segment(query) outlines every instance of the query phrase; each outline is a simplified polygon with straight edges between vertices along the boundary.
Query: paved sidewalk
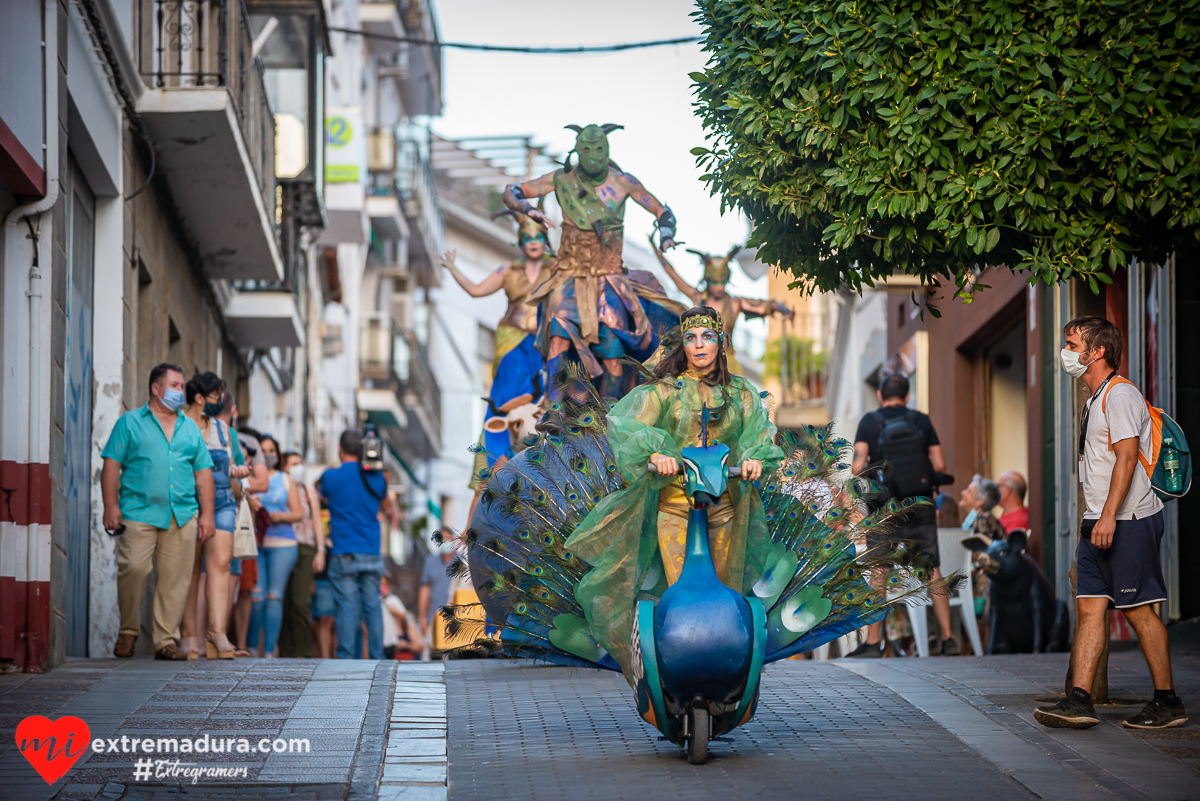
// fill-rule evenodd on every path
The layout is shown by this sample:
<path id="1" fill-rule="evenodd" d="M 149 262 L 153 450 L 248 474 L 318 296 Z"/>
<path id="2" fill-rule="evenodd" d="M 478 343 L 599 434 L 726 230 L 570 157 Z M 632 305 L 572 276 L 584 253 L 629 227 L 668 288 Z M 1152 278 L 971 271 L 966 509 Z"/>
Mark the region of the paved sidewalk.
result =
<path id="1" fill-rule="evenodd" d="M 756 719 L 710 747 L 710 762 L 691 767 L 676 747 L 662 741 L 635 715 L 626 683 L 616 674 L 500 661 L 451 663 L 446 669 L 450 696 L 450 799 L 704 799 L 799 798 L 876 799 L 888 797 L 934 799 L 1007 798 L 1180 800 L 1200 797 L 1200 727 L 1194 723 L 1166 732 L 1136 733 L 1119 725 L 1140 708 L 1100 708 L 1105 722 L 1089 731 L 1046 730 L 1032 720 L 1037 700 L 1060 693 L 1067 655 L 879 660 L 787 661 L 768 666 Z M 1110 674 L 1114 694 L 1145 696 L 1151 685 L 1139 652 L 1113 654 Z M 1175 656 L 1176 686 L 1195 709 L 1200 708 L 1200 658 Z"/>
<path id="2" fill-rule="evenodd" d="M 1200 799 L 1200 689 L 1200 657 L 1172 654 L 1175 687 L 1188 706 L 1193 721 L 1181 727 L 1160 731 L 1137 731 L 1124 728 L 1121 722 L 1137 713 L 1151 694 L 1152 683 L 1141 651 L 1131 650 L 1110 655 L 1110 697 L 1120 703 L 1097 706 L 1102 724 L 1084 731 L 1046 729 L 1034 721 L 1034 708 L 1062 694 L 1068 654 L 862 661 L 844 660 L 837 663 L 890 687 L 968 742 L 979 737 L 979 726 L 967 721 L 988 722 L 990 731 L 976 747 L 996 765 L 1036 790 L 1042 788 L 1053 791 L 1045 797 L 1072 798 L 1070 789 L 1084 783 L 1101 787 L 1112 797 L 1138 799 Z M 1035 762 L 1043 767 L 1043 775 L 1028 777 L 1041 784 L 1030 784 L 1021 777 Z M 882 666 L 890 676 L 871 666 Z"/>
<path id="3" fill-rule="evenodd" d="M 709 764 L 694 767 L 636 716 L 625 680 L 613 673 L 502 660 L 419 663 L 295 660 L 246 660 L 180 663 L 108 659 L 73 661 L 45 676 L 0 676 L 0 799 L 194 799 L 406 801 L 565 799 L 580 801 L 798 798 L 1069 799 L 1200 800 L 1200 727 L 1196 723 L 1163 732 L 1134 732 L 1119 727 L 1138 707 L 1101 707 L 1102 725 L 1087 731 L 1046 730 L 1031 719 L 1037 700 L 1060 693 L 1066 655 L 780 662 L 767 667 L 756 720 L 712 744 Z M 193 764 L 246 768 L 244 778 L 190 782 L 179 777 L 134 781 L 135 764 L 144 754 L 89 753 L 53 786 L 46 785 L 15 748 L 14 729 L 28 715 L 79 716 L 89 724 L 92 738 L 221 737 L 308 739 L 312 753 L 210 753 Z M 1113 653 L 1110 676 L 1114 696 L 1145 696 L 1151 686 L 1139 653 Z M 1175 656 L 1176 687 L 1195 712 L 1200 709 L 1200 656 Z"/>
<path id="4" fill-rule="evenodd" d="M 875 800 L 886 798 L 1031 799 L 1034 795 L 894 692 L 830 663 L 789 661 L 767 666 L 756 719 L 711 745 L 709 763 L 691 766 L 676 746 L 662 741 L 634 712 L 629 687 L 617 673 L 490 661 L 452 663 L 447 667 L 450 696 L 450 797 L 451 801 L 544 799 L 657 801 L 669 799 L 738 801 L 752 799 L 832 798 Z"/>
<path id="5" fill-rule="evenodd" d="M 374 799 L 380 796 L 379 783 L 397 739 L 410 736 L 427 745 L 422 754 L 441 749 L 440 767 L 425 767 L 423 776 L 389 776 L 392 798 L 411 784 L 419 801 L 445 799 L 445 689 L 442 664 L 328 660 L 251 660 L 168 662 L 145 660 L 75 660 L 44 676 L 17 676 L 0 678 L 0 798 L 41 799 L 119 799 L 176 798 L 183 792 L 190 798 L 281 799 Z M 186 777 L 135 781 L 133 768 L 146 753 L 86 753 L 61 780 L 48 787 L 16 748 L 14 732 L 18 722 L 30 715 L 81 717 L 90 726 L 91 738 L 177 738 L 207 735 L 211 738 L 244 738 L 254 745 L 263 739 L 308 740 L 310 753 L 210 753 L 203 756 L 167 755 L 171 758 L 206 767 L 246 767 L 245 777 L 192 784 Z"/>

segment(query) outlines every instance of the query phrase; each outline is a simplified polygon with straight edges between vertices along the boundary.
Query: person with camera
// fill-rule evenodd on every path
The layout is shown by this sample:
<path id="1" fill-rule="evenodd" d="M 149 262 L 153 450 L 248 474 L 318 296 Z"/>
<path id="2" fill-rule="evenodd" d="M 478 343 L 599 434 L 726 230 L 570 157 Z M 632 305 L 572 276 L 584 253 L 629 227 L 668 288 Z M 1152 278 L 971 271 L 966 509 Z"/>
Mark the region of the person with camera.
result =
<path id="1" fill-rule="evenodd" d="M 318 490 L 330 513 L 330 535 L 332 546 L 327 564 L 327 574 L 334 591 L 336 628 L 338 641 L 336 655 L 340 659 L 361 658 L 354 648 L 358 629 L 364 621 L 367 628 L 367 648 L 370 659 L 381 659 L 383 655 L 383 622 L 381 604 L 380 579 L 384 572 L 379 514 L 384 512 L 396 525 L 396 513 L 387 492 L 387 481 L 379 465 L 363 462 L 364 434 L 356 429 L 346 429 L 339 439 L 340 467 L 325 471 L 321 477 Z M 374 454 L 378 453 L 379 439 L 370 432 L 367 442 Z"/>
<path id="2" fill-rule="evenodd" d="M 938 436 L 929 417 L 908 407 L 910 384 L 905 374 L 895 373 L 884 378 L 877 393 L 881 406 L 864 417 L 860 423 L 855 437 L 852 470 L 856 475 L 878 462 L 886 462 L 890 468 L 888 483 L 894 497 L 901 500 L 931 500 L 938 475 L 945 471 L 945 462 Z M 934 582 L 941 579 L 937 534 L 937 509 L 931 505 L 914 511 L 891 534 L 890 539 L 912 541 L 931 561 Z M 930 655 L 958 655 L 961 647 L 952 636 L 949 597 L 945 592 L 931 594 L 933 608 L 940 630 L 940 640 L 930 648 Z M 868 626 L 866 640 L 847 656 L 867 658 L 882 656 L 881 622 Z M 868 540 L 868 548 L 883 544 Z"/>

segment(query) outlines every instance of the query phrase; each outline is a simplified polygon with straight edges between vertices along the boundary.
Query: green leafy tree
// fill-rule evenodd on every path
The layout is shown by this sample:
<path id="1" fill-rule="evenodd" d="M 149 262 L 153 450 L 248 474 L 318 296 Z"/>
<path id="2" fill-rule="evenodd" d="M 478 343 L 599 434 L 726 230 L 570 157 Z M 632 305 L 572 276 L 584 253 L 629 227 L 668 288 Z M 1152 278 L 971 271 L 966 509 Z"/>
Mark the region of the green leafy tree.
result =
<path id="1" fill-rule="evenodd" d="M 1154 260 L 1197 241 L 1200 230 L 1200 163 L 1196 147 L 1200 127 L 1200 0 L 1143 3 L 1055 0 L 892 0 L 699 0 L 696 14 L 706 29 L 707 69 L 691 76 L 711 147 L 693 150 L 712 190 L 727 207 L 740 207 L 757 225 L 750 243 L 760 248 L 759 258 L 790 271 L 802 285 L 831 290 L 844 283 L 857 290 L 895 272 L 920 276 L 926 283 L 953 281 L 965 295 L 978 265 L 1004 265 L 1050 284 L 1079 275 L 1096 290 L 1131 254 Z"/>

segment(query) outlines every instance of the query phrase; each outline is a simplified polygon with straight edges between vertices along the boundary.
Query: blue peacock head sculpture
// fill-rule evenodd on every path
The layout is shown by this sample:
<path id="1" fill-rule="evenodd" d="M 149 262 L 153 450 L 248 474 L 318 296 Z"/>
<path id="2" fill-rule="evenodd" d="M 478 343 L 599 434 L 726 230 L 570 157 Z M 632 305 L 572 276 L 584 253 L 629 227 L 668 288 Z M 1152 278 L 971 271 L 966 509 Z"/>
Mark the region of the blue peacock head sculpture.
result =
<path id="1" fill-rule="evenodd" d="M 710 446 L 708 439 L 709 411 L 706 404 L 702 408 L 701 423 L 701 447 L 683 447 L 681 461 L 684 468 L 685 480 L 685 495 L 697 506 L 706 506 L 715 504 L 727 488 L 727 470 L 730 450 L 726 445 L 718 443 Z"/>

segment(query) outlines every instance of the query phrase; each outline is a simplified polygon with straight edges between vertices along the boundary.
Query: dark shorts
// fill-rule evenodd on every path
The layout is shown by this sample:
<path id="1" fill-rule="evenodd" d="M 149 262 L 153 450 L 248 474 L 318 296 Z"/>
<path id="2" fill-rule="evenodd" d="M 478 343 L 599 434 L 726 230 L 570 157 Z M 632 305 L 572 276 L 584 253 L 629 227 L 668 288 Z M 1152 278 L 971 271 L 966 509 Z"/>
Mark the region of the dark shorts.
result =
<path id="1" fill-rule="evenodd" d="M 937 525 L 935 513 L 931 510 L 923 510 L 912 514 L 917 520 L 907 520 L 897 525 L 889 535 L 875 534 L 867 535 L 867 546 L 872 549 L 889 542 L 907 541 L 913 544 L 929 561 L 929 566 L 935 568 L 940 567 L 940 556 L 938 544 Z"/>
<path id="2" fill-rule="evenodd" d="M 1111 548 L 1105 549 L 1096 548 L 1090 541 L 1091 531 L 1097 520 L 1082 520 L 1077 557 L 1077 598 L 1108 598 L 1110 608 L 1125 609 L 1168 600 L 1160 559 L 1160 545 L 1164 530 L 1163 513 L 1159 512 L 1144 519 L 1117 520 Z"/>
<path id="3" fill-rule="evenodd" d="M 322 617 L 333 617 L 336 613 L 334 594 L 332 584 L 328 578 L 322 577 L 314 580 L 315 589 L 311 603 L 311 615 L 314 619 Z"/>

